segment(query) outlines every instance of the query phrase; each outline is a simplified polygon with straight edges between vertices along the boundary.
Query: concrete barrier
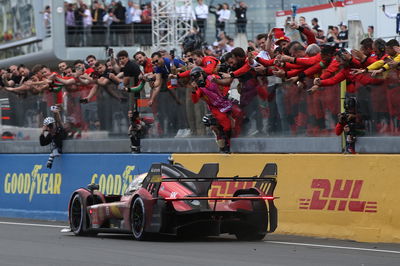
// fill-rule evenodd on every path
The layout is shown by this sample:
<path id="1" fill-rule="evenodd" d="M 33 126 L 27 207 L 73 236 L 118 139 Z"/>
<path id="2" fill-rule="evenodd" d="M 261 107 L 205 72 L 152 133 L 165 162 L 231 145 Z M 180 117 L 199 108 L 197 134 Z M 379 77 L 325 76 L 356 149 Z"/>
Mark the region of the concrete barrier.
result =
<path id="1" fill-rule="evenodd" d="M 225 155 L 205 154 L 201 155 L 189 154 L 173 154 L 175 161 L 181 163 L 193 171 L 198 171 L 204 162 L 215 162 L 220 163 L 220 176 L 248 176 L 259 175 L 265 163 L 270 162 L 278 163 L 278 184 L 274 194 L 280 198 L 276 200 L 278 211 L 278 228 L 277 233 L 346 239 L 369 242 L 385 242 L 400 243 L 400 200 L 398 196 L 398 190 L 400 183 L 400 155 L 311 155 L 291 154 L 287 155 L 241 154 Z"/>
<path id="2" fill-rule="evenodd" d="M 280 198 L 275 201 L 279 212 L 277 233 L 345 239 L 369 242 L 383 242 L 400 243 L 400 200 L 398 196 L 400 165 L 400 155 L 279 154 L 173 154 L 174 159 L 196 173 L 204 163 L 216 162 L 220 164 L 220 176 L 250 176 L 259 175 L 266 162 L 273 162 L 278 164 L 278 184 L 274 194 Z M 100 190 L 107 194 L 122 194 L 134 176 L 147 171 L 152 162 L 166 162 L 170 154 L 63 154 L 62 159 L 56 158 L 52 169 L 46 169 L 47 155 L 27 154 L 0 154 L 0 216 L 13 217 L 22 217 L 38 219 L 67 220 L 68 199 L 73 190 L 93 182 L 100 184 Z"/>

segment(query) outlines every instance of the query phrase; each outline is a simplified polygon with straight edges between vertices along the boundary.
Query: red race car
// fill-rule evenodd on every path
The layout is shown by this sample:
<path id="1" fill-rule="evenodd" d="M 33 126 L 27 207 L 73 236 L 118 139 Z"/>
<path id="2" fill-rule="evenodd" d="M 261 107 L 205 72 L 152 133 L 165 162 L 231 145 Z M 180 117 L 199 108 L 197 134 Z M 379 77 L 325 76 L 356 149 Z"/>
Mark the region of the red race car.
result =
<path id="1" fill-rule="evenodd" d="M 158 163 L 152 165 L 149 172 L 136 177 L 129 186 L 124 195 L 104 195 L 98 191 L 98 184 L 91 184 L 86 188 L 80 188 L 72 194 L 69 204 L 69 221 L 71 231 L 76 235 L 95 235 L 99 233 L 123 233 L 132 234 L 136 240 L 145 240 L 151 233 L 172 234 L 180 236 L 194 235 L 209 236 L 214 236 L 224 233 L 234 234 L 240 240 L 262 240 L 267 233 L 275 231 L 277 224 L 277 210 L 275 206 L 273 193 L 276 186 L 277 164 L 266 164 L 260 176 L 248 177 L 217 177 L 219 169 L 219 164 L 204 164 L 199 173 L 195 173 L 178 164 L 170 164 Z"/>

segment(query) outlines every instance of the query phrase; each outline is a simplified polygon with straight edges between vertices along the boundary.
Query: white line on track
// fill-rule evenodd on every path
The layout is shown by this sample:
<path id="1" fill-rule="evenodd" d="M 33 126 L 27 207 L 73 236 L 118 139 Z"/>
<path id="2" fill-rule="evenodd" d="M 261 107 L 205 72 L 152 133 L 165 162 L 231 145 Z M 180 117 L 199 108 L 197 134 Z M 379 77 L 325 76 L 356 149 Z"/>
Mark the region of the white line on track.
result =
<path id="1" fill-rule="evenodd" d="M 270 241 L 263 241 L 266 243 L 270 243 L 286 245 L 304 246 L 313 247 L 327 248 L 336 249 L 345 249 L 350 250 L 367 251 L 374 252 L 389 253 L 400 254 L 400 251 L 387 250 L 377 249 L 359 248 L 355 247 L 337 246 L 327 245 L 312 244 L 302 243 L 290 242 Z M 59 225 L 41 224 L 28 223 L 6 222 L 0 221 L 0 224 L 13 225 L 29 226 L 57 228 L 65 228 L 69 227 L 67 225 L 63 226 Z"/>
<path id="2" fill-rule="evenodd" d="M 63 226 L 59 225 L 40 224 L 24 223 L 8 222 L 4 222 L 0 221 L 0 224 L 13 225 L 31 226 L 41 227 L 45 227 L 60 228 L 64 228 L 68 227 L 67 225 Z"/>
<path id="3" fill-rule="evenodd" d="M 400 254 L 400 251 L 387 250 L 377 249 L 359 248 L 355 247 L 337 246 L 327 245 L 311 244 L 303 243 L 289 242 L 269 241 L 265 241 L 263 242 L 270 243 L 286 245 L 288 245 L 305 246 L 314 247 L 328 248 L 335 249 L 343 249 L 352 250 L 365 251 L 374 252 L 389 253 Z"/>

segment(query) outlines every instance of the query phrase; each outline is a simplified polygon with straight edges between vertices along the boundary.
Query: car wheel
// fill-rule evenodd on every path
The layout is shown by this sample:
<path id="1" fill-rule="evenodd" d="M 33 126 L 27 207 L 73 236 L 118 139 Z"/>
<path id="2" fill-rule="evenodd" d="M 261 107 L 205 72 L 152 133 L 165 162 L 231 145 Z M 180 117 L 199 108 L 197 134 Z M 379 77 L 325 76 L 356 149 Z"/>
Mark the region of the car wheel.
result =
<path id="1" fill-rule="evenodd" d="M 70 228 L 75 235 L 84 235 L 85 231 L 84 217 L 85 213 L 84 208 L 82 197 L 78 194 L 76 194 L 73 198 L 71 204 L 70 203 L 69 218 Z"/>
<path id="2" fill-rule="evenodd" d="M 253 241 L 262 240 L 265 236 L 267 231 L 268 221 L 268 216 L 266 204 L 263 200 L 256 200 L 252 202 L 253 210 L 254 214 L 250 214 L 245 217 L 245 222 L 250 226 L 239 229 L 241 230 L 235 232 L 237 239 L 243 241 Z M 255 194 L 242 194 L 237 197 L 255 197 L 260 196 Z"/>
<path id="3" fill-rule="evenodd" d="M 134 201 L 132 205 L 131 214 L 131 220 L 132 232 L 135 239 L 141 241 L 141 240 L 145 240 L 147 237 L 147 233 L 145 232 L 146 220 L 146 216 L 144 204 L 144 203 L 142 199 L 143 198 L 137 197 Z"/>

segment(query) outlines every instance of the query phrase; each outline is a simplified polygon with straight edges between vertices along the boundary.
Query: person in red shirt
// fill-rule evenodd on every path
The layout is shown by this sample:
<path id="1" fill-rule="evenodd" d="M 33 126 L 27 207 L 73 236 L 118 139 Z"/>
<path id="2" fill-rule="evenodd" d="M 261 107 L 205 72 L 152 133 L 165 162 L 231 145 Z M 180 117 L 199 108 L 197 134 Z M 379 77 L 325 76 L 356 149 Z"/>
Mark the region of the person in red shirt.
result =
<path id="1" fill-rule="evenodd" d="M 100 123 L 98 115 L 97 96 L 96 97 L 98 85 L 93 83 L 94 84 L 87 84 L 80 83 L 82 84 L 77 87 L 81 94 L 81 100 L 82 116 L 87 128 L 92 130 L 100 128 Z M 83 72 L 82 76 L 85 78 L 92 79 L 92 75 L 95 71 L 92 67 L 86 68 L 84 62 L 80 60 L 74 61 L 74 66 L 77 71 L 81 71 Z"/>
<path id="2" fill-rule="evenodd" d="M 265 86 L 260 85 L 257 79 L 257 72 L 253 69 L 245 52 L 242 48 L 237 47 L 225 55 L 226 63 L 230 66 L 231 72 L 222 74 L 223 81 L 218 81 L 219 83 L 227 82 L 229 85 L 236 77 L 239 82 L 238 91 L 240 95 L 240 102 L 239 107 L 242 109 L 244 116 L 249 122 L 244 126 L 243 131 L 244 134 L 261 134 L 263 129 L 261 113 L 259 111 L 259 103 L 258 96 L 265 95 L 268 97 Z M 249 131 L 252 119 L 255 123 L 256 127 L 256 131 L 252 132 Z"/>
<path id="3" fill-rule="evenodd" d="M 151 58 L 147 57 L 145 53 L 141 51 L 139 51 L 135 53 L 133 57 L 136 62 L 141 66 L 143 67 L 143 70 L 144 74 L 154 73 L 152 72 L 154 71 L 152 63 Z"/>
<path id="4" fill-rule="evenodd" d="M 204 56 L 204 53 L 200 50 L 196 50 L 192 52 L 191 53 L 191 57 L 196 65 L 202 68 L 207 75 L 215 74 L 219 61 L 218 59 L 212 56 Z M 176 75 L 170 75 L 171 78 L 182 78 L 189 77 L 190 75 L 190 70 L 186 71 L 181 73 L 179 73 Z"/>
<path id="5" fill-rule="evenodd" d="M 326 79 L 316 78 L 314 81 L 314 86 L 309 89 L 308 92 L 311 93 L 315 92 L 320 86 L 324 87 L 325 86 L 329 86 L 340 83 L 341 81 L 345 80 L 347 81 L 346 92 L 352 94 L 356 93 L 356 89 L 355 82 L 357 81 L 363 84 L 380 84 L 384 81 L 381 79 L 374 79 L 369 76 L 357 74 L 353 74 L 352 67 L 352 57 L 350 53 L 346 50 L 342 48 L 336 54 L 336 59 L 340 64 L 342 68 L 337 74 L 330 78 Z"/>
<path id="6" fill-rule="evenodd" d="M 195 104 L 201 99 L 205 101 L 211 114 L 205 115 L 203 118 L 203 123 L 211 128 L 217 137 L 217 143 L 221 152 L 228 153 L 230 150 L 230 141 L 232 134 L 232 129 L 235 128 L 236 132 L 239 128 L 241 117 L 241 111 L 239 107 L 226 98 L 223 94 L 224 89 L 215 82 L 220 77 L 216 75 L 207 75 L 201 67 L 196 67 L 191 70 L 190 75 L 192 82 L 193 91 L 192 92 L 192 100 Z"/>

